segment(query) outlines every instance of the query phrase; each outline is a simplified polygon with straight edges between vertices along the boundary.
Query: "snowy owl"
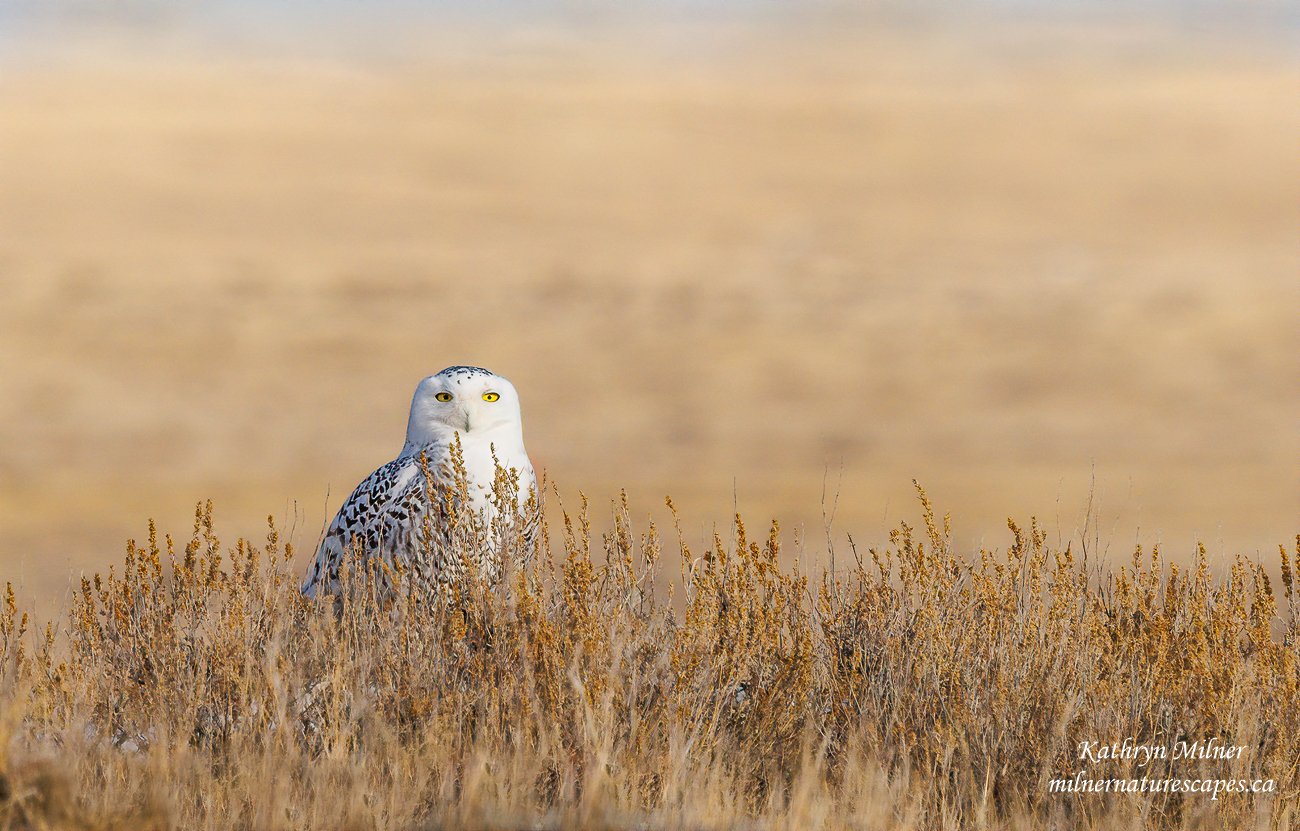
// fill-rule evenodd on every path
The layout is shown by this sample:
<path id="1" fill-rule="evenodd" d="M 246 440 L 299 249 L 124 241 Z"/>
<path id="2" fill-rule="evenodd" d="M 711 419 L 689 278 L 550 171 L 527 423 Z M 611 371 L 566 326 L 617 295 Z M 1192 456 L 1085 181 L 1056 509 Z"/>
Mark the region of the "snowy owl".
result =
<path id="1" fill-rule="evenodd" d="M 522 531 L 523 554 L 531 550 L 538 524 L 535 474 L 523 442 L 520 403 L 515 387 L 506 379 L 480 367 L 451 366 L 420 381 L 412 399 L 405 443 L 397 458 L 379 468 L 358 485 L 331 522 L 301 591 L 309 597 L 337 593 L 344 561 L 355 552 L 366 560 L 378 555 L 386 563 L 400 562 L 412 586 L 433 594 L 464 576 L 466 548 L 482 576 L 492 581 L 500 572 L 502 543 Z M 477 528 L 477 536 L 457 535 L 452 526 Z M 517 476 L 517 492 L 511 494 L 499 484 Z M 514 504 L 499 504 L 504 498 Z"/>

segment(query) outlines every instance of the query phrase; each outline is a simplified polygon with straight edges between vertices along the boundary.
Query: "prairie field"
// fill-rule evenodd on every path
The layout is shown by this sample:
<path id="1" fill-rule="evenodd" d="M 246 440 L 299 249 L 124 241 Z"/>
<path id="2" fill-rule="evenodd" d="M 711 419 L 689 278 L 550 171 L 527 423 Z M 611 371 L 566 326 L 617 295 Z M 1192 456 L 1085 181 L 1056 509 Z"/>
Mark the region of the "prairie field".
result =
<path id="1" fill-rule="evenodd" d="M 551 25 L 535 21 L 420 28 L 379 46 L 367 36 L 282 43 L 194 38 L 181 27 L 0 36 L 0 574 L 14 592 L 0 619 L 0 828 L 540 828 L 1291 829 L 1297 821 L 1300 660 L 1294 591 L 1299 461 L 1300 160 L 1293 144 L 1297 68 L 1282 32 L 1133 20 L 955 22 L 901 14 L 786 25 Z M 482 365 L 510 378 L 522 396 L 528 452 L 548 481 L 549 549 L 502 586 L 469 585 L 459 603 L 431 610 L 348 605 L 341 624 L 294 592 L 326 522 L 359 479 L 397 454 L 416 381 L 452 364 Z M 1078 771 L 1077 744 L 1128 736 L 1229 740 L 1250 749 L 1237 761 L 1168 764 L 1165 774 L 1275 780 L 1272 794 L 1048 795 L 1048 781 Z M 1134 775 L 1131 761 L 1088 766 L 1092 774 Z"/>
<path id="2" fill-rule="evenodd" d="M 269 511 L 306 546 L 353 485 L 398 450 L 415 381 L 450 364 L 482 364 L 514 380 L 522 396 L 532 458 L 572 500 L 580 489 L 602 504 L 624 489 L 650 512 L 670 493 L 696 542 L 738 509 L 819 539 L 832 505 L 836 529 L 880 542 L 920 479 L 954 513 L 962 546 L 1005 545 L 1005 517 L 1038 515 L 1063 540 L 1080 531 L 1090 492 L 1103 535 L 1121 556 L 1137 541 L 1185 554 L 1204 541 L 1217 568 L 1237 553 L 1268 554 L 1293 531 L 1297 494 L 1297 179 L 1291 113 L 1296 69 L 1271 43 L 1153 29 L 1053 27 L 976 30 L 856 26 L 832 31 L 576 32 L 434 35 L 397 57 L 251 53 L 147 43 L 133 50 L 98 43 L 8 58 L 0 91 L 0 350 L 0 557 L 24 595 L 66 601 L 80 571 L 102 570 L 151 516 L 167 528 L 186 528 L 194 501 L 211 498 L 236 531 L 252 535 Z"/>
<path id="3" fill-rule="evenodd" d="M 221 542 L 210 502 L 197 508 L 189 542 L 155 533 L 128 549 L 121 567 L 83 580 L 65 620 L 33 633 L 10 588 L 0 621 L 0 829 L 752 829 L 1262 829 L 1293 830 L 1300 807 L 1300 608 L 1296 595 L 1300 544 L 1278 551 L 1276 585 L 1263 566 L 1239 555 L 1225 578 L 1214 577 L 1202 549 L 1183 568 L 1141 549 L 1117 570 L 1102 572 L 1087 545 L 1055 547 L 1039 524 L 1009 524 L 1011 546 L 970 556 L 954 549 L 949 524 L 918 486 L 913 522 L 901 521 L 881 548 L 847 547 L 835 572 L 784 566 L 780 526 L 754 532 L 737 516 L 732 531 L 694 549 L 678 527 L 636 522 L 626 500 L 616 504 L 611 531 L 595 538 L 586 503 L 562 509 L 539 551 L 492 586 L 474 577 L 476 535 L 459 552 L 471 576 L 434 602 L 380 592 L 401 577 L 384 566 L 345 570 L 338 605 L 307 600 L 298 590 L 301 566 L 271 519 L 263 542 Z M 1166 750 L 1144 757 L 1084 748 L 1126 741 Z M 524 541 L 501 535 L 497 551 L 518 552 Z"/>

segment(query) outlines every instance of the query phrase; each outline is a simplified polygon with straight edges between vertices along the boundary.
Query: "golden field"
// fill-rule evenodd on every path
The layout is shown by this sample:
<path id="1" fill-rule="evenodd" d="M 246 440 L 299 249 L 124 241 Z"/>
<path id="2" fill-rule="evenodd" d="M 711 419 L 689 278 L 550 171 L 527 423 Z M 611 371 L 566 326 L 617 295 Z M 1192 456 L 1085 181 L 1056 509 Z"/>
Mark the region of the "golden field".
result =
<path id="1" fill-rule="evenodd" d="M 239 49 L 158 36 L 0 46 L 0 423 L 0 643 L 0 831 L 87 829 L 809 829 L 1294 829 L 1300 792 L 1300 631 L 1297 614 L 1297 191 L 1292 102 L 1300 71 L 1274 37 L 1173 26 L 864 24 L 835 26 L 560 27 L 518 25 L 413 33 L 396 48 Z M 353 485 L 400 448 L 410 393 L 419 377 L 464 362 L 508 375 L 522 394 L 530 455 L 548 477 L 549 549 L 497 587 L 470 582 L 442 606 L 379 603 L 360 574 L 338 621 L 296 591 L 323 525 Z M 1049 785 L 1084 768 L 1089 776 L 1274 782 L 1268 793 L 1057 794 Z M 1246 751 L 1230 761 L 1080 762 L 1079 743 L 1218 740 Z"/>
<path id="2" fill-rule="evenodd" d="M 967 31 L 860 28 L 780 36 L 749 29 L 643 36 L 562 31 L 432 38 L 402 59 L 244 56 L 215 50 L 78 48 L 5 66 L 0 157 L 0 372 L 0 561 L 25 596 L 66 598 L 78 572 L 104 568 L 151 515 L 167 529 L 184 528 L 195 500 L 212 497 L 235 530 L 252 533 L 270 510 L 308 546 L 348 489 L 398 449 L 416 380 L 455 362 L 485 365 L 513 379 L 523 396 L 530 452 L 562 491 L 608 501 L 622 487 L 647 507 L 672 493 L 696 541 L 738 509 L 823 538 L 823 508 L 838 491 L 834 527 L 880 541 L 918 478 L 957 515 L 960 544 L 1005 545 L 1004 517 L 1038 515 L 1064 540 L 1078 532 L 1094 477 L 1099 530 L 1121 556 L 1138 540 L 1184 554 L 1202 539 L 1219 566 L 1233 553 L 1266 553 L 1288 538 L 1297 502 L 1296 167 L 1289 107 L 1298 74 L 1269 44 L 1142 30 L 1054 28 Z"/>
<path id="3" fill-rule="evenodd" d="M 69 615 L 57 626 L 32 628 L 10 591 L 0 612 L 0 828 L 16 831 L 91 829 L 394 829 L 398 830 L 811 829 L 918 831 L 1294 829 L 1300 807 L 1300 623 L 1295 548 L 1278 551 L 1279 582 L 1244 556 L 1216 579 L 1202 549 L 1185 568 L 1141 550 L 1114 572 L 1103 572 L 1086 546 L 1057 548 L 1038 524 L 1008 526 L 1013 542 L 1005 552 L 958 553 L 948 527 L 918 487 L 919 504 L 879 548 L 843 547 L 835 574 L 785 567 L 779 526 L 754 536 L 736 516 L 734 531 L 694 548 L 678 528 L 636 522 L 627 501 L 616 506 L 610 533 L 594 538 L 586 504 L 564 511 L 541 553 L 491 587 L 471 575 L 435 604 L 380 595 L 393 571 L 345 570 L 339 606 L 307 600 L 297 590 L 301 565 L 272 522 L 261 543 L 220 541 L 209 503 L 197 510 L 190 541 L 153 533 L 108 574 L 82 580 Z M 1163 749 L 1144 758 L 1087 749 L 1123 741 Z M 477 532 L 458 543 L 462 564 L 474 575 Z"/>

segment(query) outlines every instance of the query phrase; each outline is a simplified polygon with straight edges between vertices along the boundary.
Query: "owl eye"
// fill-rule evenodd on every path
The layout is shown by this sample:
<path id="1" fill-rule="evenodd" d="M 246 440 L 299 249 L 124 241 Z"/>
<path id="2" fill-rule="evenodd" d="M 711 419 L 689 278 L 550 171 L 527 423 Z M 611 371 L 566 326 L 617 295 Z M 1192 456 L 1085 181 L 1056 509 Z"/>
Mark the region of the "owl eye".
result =
<path id="1" fill-rule="evenodd" d="M 489 402 L 493 402 L 498 401 L 500 397 L 499 393 L 495 392 L 485 392 L 482 396 L 483 400 Z"/>
<path id="2" fill-rule="evenodd" d="M 438 401 L 443 402 L 447 402 L 451 401 L 453 397 L 451 393 L 445 391 L 436 393 L 435 397 Z"/>

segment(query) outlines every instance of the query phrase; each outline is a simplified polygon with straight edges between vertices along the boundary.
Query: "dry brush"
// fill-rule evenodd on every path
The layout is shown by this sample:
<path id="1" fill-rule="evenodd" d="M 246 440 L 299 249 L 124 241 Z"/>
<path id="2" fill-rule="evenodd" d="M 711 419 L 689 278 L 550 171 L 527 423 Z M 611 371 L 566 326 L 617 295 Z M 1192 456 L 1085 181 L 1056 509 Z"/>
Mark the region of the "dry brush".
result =
<path id="1" fill-rule="evenodd" d="M 954 551 L 948 524 L 920 490 L 921 522 L 900 525 L 881 547 L 839 553 L 840 568 L 812 574 L 789 562 L 776 523 L 755 540 L 741 519 L 701 551 L 649 521 L 635 526 L 626 498 L 613 502 L 608 533 L 594 534 L 587 502 L 549 529 L 540 556 L 491 585 L 470 579 L 442 604 L 391 603 L 372 590 L 380 576 L 359 568 L 340 610 L 299 596 L 300 562 L 271 521 L 265 542 L 224 545 L 214 530 L 211 503 L 198 507 L 192 538 L 182 546 L 150 529 L 147 543 L 129 543 L 122 568 L 84 581 L 65 620 L 34 628 L 9 589 L 0 620 L 0 829 L 129 828 L 233 829 L 796 828 L 928 829 L 1293 827 L 1300 784 L 1300 623 L 1291 550 L 1267 566 L 1240 556 L 1219 574 L 1201 549 L 1182 567 L 1140 549 L 1114 572 L 1050 542 L 1039 524 L 1010 525 L 1010 546 L 968 557 Z M 1080 771 L 1079 743 L 1128 737 L 1166 742 L 1215 739 L 1247 750 L 1234 760 L 1111 761 L 1089 765 L 1090 776 L 1272 779 L 1271 793 L 1059 794 L 1049 783 Z"/>

